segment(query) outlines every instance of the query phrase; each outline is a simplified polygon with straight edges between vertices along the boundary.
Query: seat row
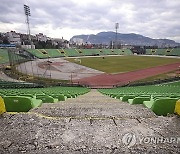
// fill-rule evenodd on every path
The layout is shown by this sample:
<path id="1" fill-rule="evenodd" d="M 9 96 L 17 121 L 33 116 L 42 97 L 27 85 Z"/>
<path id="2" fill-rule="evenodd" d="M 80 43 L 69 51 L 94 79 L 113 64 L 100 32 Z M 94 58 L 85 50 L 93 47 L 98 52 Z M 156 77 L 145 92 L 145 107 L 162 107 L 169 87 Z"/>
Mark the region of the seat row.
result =
<path id="1" fill-rule="evenodd" d="M 104 55 L 131 55 L 132 53 L 133 52 L 129 49 L 28 49 L 28 52 L 32 53 L 34 55 L 39 58 L 46 58 L 63 57 L 72 57 L 83 56 L 87 56 Z"/>
<path id="2" fill-rule="evenodd" d="M 30 109 L 38 107 L 42 105 L 42 103 L 56 103 L 62 101 L 64 101 L 69 98 L 75 98 L 78 96 L 86 93 L 89 92 L 89 89 L 80 87 L 54 87 L 49 88 L 37 88 L 17 89 L 0 89 L 0 96 L 4 103 L 7 112 L 28 112 Z"/>
<path id="3" fill-rule="evenodd" d="M 149 86 L 128 87 L 127 87 L 112 89 L 99 89 L 100 92 L 113 98 L 119 99 L 124 102 L 127 102 L 132 105 L 137 104 L 142 104 L 146 107 L 150 109 L 155 113 L 158 115 L 162 115 L 165 116 L 168 114 L 176 113 L 180 114 L 180 88 L 179 84 L 180 82 L 175 82 L 173 83 L 165 84 Z"/>
<path id="4" fill-rule="evenodd" d="M 167 55 L 172 56 L 180 56 L 180 48 L 172 48 L 168 49 L 146 49 L 146 54 L 149 55 L 166 55 L 169 56 Z"/>

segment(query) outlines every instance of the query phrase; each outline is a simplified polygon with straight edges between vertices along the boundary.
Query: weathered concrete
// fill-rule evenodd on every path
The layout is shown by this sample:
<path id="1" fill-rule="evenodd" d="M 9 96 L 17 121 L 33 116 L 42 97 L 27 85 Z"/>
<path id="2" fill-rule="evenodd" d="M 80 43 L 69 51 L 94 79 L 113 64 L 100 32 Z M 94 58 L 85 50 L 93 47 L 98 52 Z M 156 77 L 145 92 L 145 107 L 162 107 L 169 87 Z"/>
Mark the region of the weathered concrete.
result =
<path id="1" fill-rule="evenodd" d="M 124 153 L 143 153 L 160 153 L 158 154 L 180 153 L 180 141 L 171 143 L 166 142 L 150 143 L 147 141 L 151 138 L 168 139 L 174 137 L 176 140 L 180 135 L 180 118 L 175 116 L 167 117 L 158 117 L 149 110 L 140 105 L 130 105 L 108 97 L 103 95 L 93 89 L 91 92 L 75 99 L 70 99 L 64 102 L 60 102 L 55 104 L 43 104 L 40 108 L 32 110 L 31 112 L 18 114 L 5 114 L 0 119 L 0 153 L 28 153 L 30 154 L 39 153 L 43 154 L 48 153 L 52 154 L 61 153 L 73 154 L 86 153 L 117 153 L 115 154 Z"/>
<path id="2" fill-rule="evenodd" d="M 17 80 L 12 78 L 8 76 L 2 71 L 0 71 L 0 79 L 5 81 L 14 82 L 25 82 L 21 80 Z"/>
<path id="3" fill-rule="evenodd" d="M 53 79 L 65 80 L 69 80 L 74 79 L 72 80 L 78 79 L 82 79 L 80 78 L 95 76 L 103 73 L 105 72 L 100 71 L 77 64 L 76 63 L 72 63 L 68 61 L 63 58 L 50 58 L 49 60 L 47 59 L 37 59 L 33 61 L 29 61 L 21 64 L 17 66 L 18 71 L 23 72 L 21 73 L 29 74 L 34 76 L 50 78 L 50 77 Z M 46 61 L 50 61 L 52 62 L 48 64 L 50 65 L 44 65 L 44 67 L 41 66 L 46 63 L 48 62 Z"/>

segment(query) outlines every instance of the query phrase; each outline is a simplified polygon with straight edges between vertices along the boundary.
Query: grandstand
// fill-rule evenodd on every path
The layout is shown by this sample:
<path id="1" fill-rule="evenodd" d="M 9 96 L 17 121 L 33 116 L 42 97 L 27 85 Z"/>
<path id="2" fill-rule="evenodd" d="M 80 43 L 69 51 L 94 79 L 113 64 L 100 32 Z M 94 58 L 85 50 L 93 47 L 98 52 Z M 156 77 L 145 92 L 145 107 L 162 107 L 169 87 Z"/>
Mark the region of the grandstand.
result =
<path id="1" fill-rule="evenodd" d="M 31 53 L 35 56 L 39 58 L 46 58 L 63 57 L 71 57 L 88 56 L 96 56 L 113 55 L 131 55 L 132 53 L 130 49 L 28 49 L 27 51 Z"/>
<path id="2" fill-rule="evenodd" d="M 19 87 L 17 87 L 17 82 L 15 87 L 15 85 L 14 84 L 14 88 L 4 87 L 4 89 L 0 89 L 0 97 L 4 99 L 4 101 L 7 113 L 8 112 L 26 112 L 33 108 L 37 107 L 42 105 L 42 103 L 55 103 L 60 101 L 64 101 L 69 98 L 75 98 L 78 96 L 86 93 L 89 92 L 89 89 L 81 87 L 59 87 L 39 88 L 29 88 L 22 88 L 22 84 L 19 84 Z M 8 84 L 8 83 L 4 83 L 3 84 L 4 86 Z M 11 83 L 9 83 L 9 84 L 13 84 Z M 24 86 L 27 87 L 27 86 L 28 85 Z"/>
<path id="3" fill-rule="evenodd" d="M 0 49 L 0 64 L 8 63 L 9 62 L 9 58 L 10 59 L 15 62 L 23 62 L 26 58 L 21 56 L 21 54 L 19 53 L 15 53 L 14 51 L 10 52 L 10 55 L 8 55 L 8 49 Z"/>
<path id="4" fill-rule="evenodd" d="M 104 94 L 114 98 L 119 99 L 124 102 L 128 102 L 130 104 L 144 104 L 145 107 L 149 108 L 158 115 L 164 115 L 164 116 L 170 113 L 170 114 L 174 113 L 175 109 L 176 103 L 180 98 L 180 81 L 178 82 L 177 82 L 165 84 L 143 86 L 129 87 L 124 87 L 112 89 L 99 89 L 100 92 Z"/>
<path id="5" fill-rule="evenodd" d="M 0 49 L 0 64 L 1 64 L 9 62 L 9 60 L 8 53 L 6 49 Z"/>
<path id="6" fill-rule="evenodd" d="M 28 51 L 34 55 L 39 58 L 58 57 L 70 57 L 87 56 L 95 56 L 112 55 L 132 55 L 132 51 L 129 49 L 28 49 Z M 172 48 L 170 49 L 146 49 L 146 55 L 159 55 L 176 56 L 180 56 L 180 48 Z"/>
<path id="7" fill-rule="evenodd" d="M 132 51 L 129 49 L 28 49 L 27 51 L 32 54 L 38 58 L 43 59 L 47 58 L 66 57 L 71 57 L 88 56 L 96 56 L 115 55 L 132 55 Z M 172 49 L 146 49 L 146 54 L 149 55 L 163 55 L 176 56 L 180 56 L 180 49 L 178 48 L 174 48 Z M 0 49 L 0 63 L 4 63 L 8 62 L 8 56 L 7 49 Z"/>
<path id="8" fill-rule="evenodd" d="M 99 90 L 99 91 L 112 97 L 116 97 L 122 101 L 127 101 L 131 104 L 136 104 L 137 102 L 146 106 L 150 108 L 158 115 L 167 115 L 167 113 L 173 113 L 174 110 L 164 112 L 166 113 L 161 113 L 161 110 L 157 110 L 153 108 L 153 103 L 157 100 L 173 101 L 170 105 L 174 104 L 179 99 L 180 95 L 178 82 L 169 84 L 139 87 L 128 87 L 112 89 L 103 89 Z M 29 97 L 33 99 L 28 101 L 32 102 L 41 99 L 42 103 L 38 103 L 33 106 L 33 105 L 26 110 L 22 109 L 21 111 L 27 111 L 34 107 L 40 106 L 43 103 L 47 102 L 51 103 L 60 101 L 60 99 L 58 100 L 59 95 L 63 95 L 65 101 L 65 97 L 71 97 L 75 98 L 77 96 L 85 93 L 90 90 L 86 88 L 72 87 L 64 87 L 42 88 L 33 88 L 39 85 L 28 83 L 22 83 L 14 82 L 0 81 L 0 95 L 3 99 L 8 96 L 8 97 L 12 96 L 14 100 L 14 97 L 19 96 L 23 99 L 22 97 Z M 93 56 L 97 56 L 98 55 L 102 56 L 109 55 L 132 55 L 131 49 L 28 49 L 27 51 L 31 53 L 35 56 L 43 60 L 48 58 L 65 57 Z M 127 67 L 123 66 L 124 70 L 123 69 L 116 71 L 112 72 L 115 67 L 114 65 L 115 59 L 124 63 L 129 60 L 134 62 L 136 58 L 142 58 L 140 57 L 129 56 L 124 56 L 125 60 L 124 62 L 122 60 L 118 60 L 118 57 L 108 57 L 105 59 L 99 57 L 98 62 L 90 62 L 90 64 L 97 65 L 103 63 L 102 67 L 104 68 L 104 62 L 105 60 L 109 60 L 109 64 L 108 62 L 105 63 L 109 66 L 105 66 L 105 68 L 110 67 L 113 60 L 113 69 L 110 68 L 111 72 L 107 72 L 110 73 L 115 73 L 123 71 L 128 71 L 129 65 Z M 162 55 L 166 53 L 170 55 L 173 53 L 178 53 L 178 49 L 171 49 L 170 51 L 167 49 L 153 49 L 153 51 L 149 49 L 146 54 L 150 54 L 151 53 L 155 54 Z M 63 68 L 67 62 L 62 62 L 57 59 L 57 62 L 53 63 L 53 59 L 51 62 L 54 66 L 53 71 L 57 70 L 58 67 Z M 3 49 L 0 50 L 2 62 L 8 62 L 8 57 L 7 50 Z M 35 63 L 31 62 L 27 62 L 26 65 L 21 66 L 21 68 L 32 65 L 35 66 L 36 62 Z M 156 63 L 149 60 L 148 61 L 151 67 Z M 83 58 L 81 63 L 87 62 L 87 58 Z M 117 64 L 116 68 L 119 68 L 123 65 Z M 174 62 L 177 60 L 172 59 L 170 60 Z M 167 62 L 169 60 L 161 59 Z M 81 68 L 80 71 L 84 70 L 84 68 Z M 44 65 L 40 67 L 44 68 Z M 117 77 L 117 74 L 113 75 Z M 7 102 L 5 98 L 5 104 Z M 144 65 L 146 64 L 143 60 Z M 140 61 L 138 59 L 137 63 Z M 136 65 L 134 64 L 134 65 L 136 69 Z M 106 75 L 109 77 L 111 75 Z M 166 104 L 169 106 L 169 103 Z M 8 111 L 12 111 L 11 109 Z M 160 60 L 157 61 L 160 62 Z M 164 62 L 161 63 L 164 64 Z M 97 82 L 100 83 L 100 81 Z"/>
<path id="9" fill-rule="evenodd" d="M 65 55 L 63 53 L 62 54 L 60 50 L 56 49 L 45 49 L 46 53 L 47 51 L 48 56 L 53 58 L 56 57 L 64 57 Z"/>
<path id="10" fill-rule="evenodd" d="M 78 53 L 76 49 L 64 49 L 64 51 L 66 55 L 66 57 L 75 57 L 80 56 L 80 55 L 79 51 Z"/>
<path id="11" fill-rule="evenodd" d="M 160 55 L 175 56 L 180 56 L 180 48 L 172 48 L 168 49 L 146 49 L 146 54 L 149 55 Z"/>
<path id="12" fill-rule="evenodd" d="M 140 68 L 140 76 L 154 73 L 154 71 L 145 72 L 144 67 L 156 67 L 159 65 L 167 63 L 167 67 L 171 70 L 169 65 L 173 65 L 173 69 L 177 69 L 179 65 L 179 59 L 144 56 L 107 56 L 110 55 L 131 55 L 131 50 L 107 49 L 38 49 L 34 50 L 27 50 L 38 58 L 16 65 L 20 71 L 24 69 L 23 73 L 30 77 L 34 83 L 36 75 L 27 73 L 28 69 L 36 74 L 35 68 L 41 68 L 37 73 L 38 77 L 42 73 L 43 75 L 52 72 L 50 78 L 42 80 L 46 84 L 42 84 L 40 78 L 37 78 L 38 84 L 22 82 L 14 82 L 0 81 L 0 113 L 1 121 L 0 130 L 2 130 L 0 136 L 2 140 L 0 146 L 6 148 L 0 148 L 0 153 L 6 153 L 10 152 L 15 153 L 19 152 L 34 153 L 74 153 L 74 151 L 84 153 L 88 153 L 92 147 L 95 149 L 92 153 L 103 153 L 107 151 L 111 153 L 117 152 L 122 154 L 126 149 L 121 149 L 126 146 L 121 142 L 126 134 L 135 133 L 136 137 L 148 136 L 149 132 L 158 137 L 167 136 L 173 136 L 178 137 L 179 129 L 179 118 L 172 113 L 180 114 L 180 81 L 163 84 L 147 86 L 121 87 L 112 89 L 91 89 L 79 86 L 80 82 L 75 82 L 72 79 L 80 77 L 85 78 L 86 67 L 79 64 L 87 62 L 87 58 L 77 58 L 80 56 L 92 56 L 99 55 L 103 57 L 89 57 L 89 64 L 100 65 L 101 68 L 109 68 L 109 73 L 100 72 L 92 73 L 87 70 L 87 74 L 94 76 L 93 83 L 96 79 L 99 86 L 103 80 L 102 76 L 106 75 L 105 85 L 110 81 L 117 83 L 118 79 L 122 84 L 122 79 L 129 81 L 133 79 L 137 80 L 137 74 L 120 78 L 117 73 L 121 74 L 121 72 L 130 71 L 135 73 L 134 69 Z M 58 79 L 64 75 L 66 80 L 71 79 L 71 84 L 63 84 L 56 80 L 52 80 L 53 72 Z M 136 153 L 145 153 L 147 149 L 147 144 L 141 145 L 136 145 L 130 148 L 141 149 Z M 175 146 L 172 144 L 163 145 L 159 142 L 156 146 L 165 148 L 172 150 Z M 78 64 L 71 63 L 64 59 L 68 57 L 74 57 L 69 59 L 77 62 Z M 133 68 L 130 67 L 129 62 L 132 62 Z M 167 71 L 166 66 L 161 66 Z M 111 74 L 116 77 L 111 79 Z M 121 70 L 114 70 L 116 67 Z M 64 58 L 53 58 L 55 57 L 64 57 Z M 122 64 L 115 63 L 120 61 Z M 64 149 L 60 148 L 62 144 Z M 95 75 L 99 74 L 99 78 Z M 49 81 L 53 81 L 50 85 Z"/>
<path id="13" fill-rule="evenodd" d="M 60 57 L 64 57 L 64 53 L 60 53 L 62 52 L 58 49 L 28 49 L 27 51 L 31 53 L 35 56 L 39 58 L 43 58 L 41 59 L 45 58 L 49 58 Z"/>

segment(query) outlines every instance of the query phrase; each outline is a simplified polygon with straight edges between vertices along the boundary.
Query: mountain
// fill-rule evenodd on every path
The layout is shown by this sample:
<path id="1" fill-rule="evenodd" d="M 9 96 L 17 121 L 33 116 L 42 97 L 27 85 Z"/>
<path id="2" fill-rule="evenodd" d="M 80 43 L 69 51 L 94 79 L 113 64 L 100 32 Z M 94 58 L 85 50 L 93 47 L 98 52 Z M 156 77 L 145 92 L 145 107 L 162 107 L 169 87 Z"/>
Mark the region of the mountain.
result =
<path id="1" fill-rule="evenodd" d="M 121 43 L 122 44 L 134 45 L 149 46 L 155 46 L 153 45 L 162 46 L 170 46 L 174 47 L 175 46 L 179 46 L 180 44 L 172 40 L 166 39 L 153 39 L 149 37 L 145 37 L 145 36 L 133 33 L 126 34 L 118 33 L 117 34 L 117 41 Z M 111 41 L 115 41 L 116 33 L 114 32 L 101 32 L 94 35 L 95 34 L 87 35 L 76 35 L 71 38 L 70 41 L 73 41 L 73 39 L 82 39 L 84 43 L 88 42 L 94 44 L 105 44 L 109 45 Z"/>

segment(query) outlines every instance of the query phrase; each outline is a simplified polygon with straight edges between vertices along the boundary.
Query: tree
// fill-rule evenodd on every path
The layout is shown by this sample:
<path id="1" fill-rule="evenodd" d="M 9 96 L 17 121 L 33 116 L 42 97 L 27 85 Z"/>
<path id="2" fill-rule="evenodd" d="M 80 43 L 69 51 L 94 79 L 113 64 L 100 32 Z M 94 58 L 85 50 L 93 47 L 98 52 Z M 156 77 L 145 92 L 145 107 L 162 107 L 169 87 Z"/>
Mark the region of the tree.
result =
<path id="1" fill-rule="evenodd" d="M 8 41 L 7 37 L 4 37 L 3 40 L 3 44 L 10 44 L 9 39 Z"/>

